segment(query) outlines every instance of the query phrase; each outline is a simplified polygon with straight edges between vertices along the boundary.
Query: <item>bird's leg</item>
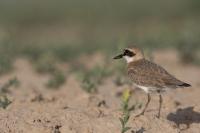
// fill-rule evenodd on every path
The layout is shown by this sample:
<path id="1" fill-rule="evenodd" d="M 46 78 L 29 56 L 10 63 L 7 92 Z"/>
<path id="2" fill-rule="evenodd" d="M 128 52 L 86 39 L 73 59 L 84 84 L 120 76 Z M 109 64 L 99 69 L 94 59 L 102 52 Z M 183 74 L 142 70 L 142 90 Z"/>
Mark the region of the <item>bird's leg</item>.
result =
<path id="1" fill-rule="evenodd" d="M 136 117 L 139 117 L 140 115 L 144 115 L 145 112 L 151 100 L 151 97 L 149 93 L 146 95 L 148 96 L 148 100 L 143 110 L 140 114 L 136 115 Z"/>
<path id="2" fill-rule="evenodd" d="M 157 118 L 160 118 L 160 115 L 162 106 L 163 98 L 162 100 L 162 96 L 159 92 L 159 109 L 158 113 Z"/>

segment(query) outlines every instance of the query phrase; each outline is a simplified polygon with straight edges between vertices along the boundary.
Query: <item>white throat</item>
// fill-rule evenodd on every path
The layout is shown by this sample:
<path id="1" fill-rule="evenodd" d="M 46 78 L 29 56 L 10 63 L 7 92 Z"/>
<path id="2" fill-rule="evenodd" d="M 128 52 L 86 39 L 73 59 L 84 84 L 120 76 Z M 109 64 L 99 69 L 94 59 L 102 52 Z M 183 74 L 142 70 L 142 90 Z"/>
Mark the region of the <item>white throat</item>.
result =
<path id="1" fill-rule="evenodd" d="M 125 56 L 124 57 L 127 62 L 128 63 L 133 62 L 134 58 L 133 60 L 133 57 Z"/>

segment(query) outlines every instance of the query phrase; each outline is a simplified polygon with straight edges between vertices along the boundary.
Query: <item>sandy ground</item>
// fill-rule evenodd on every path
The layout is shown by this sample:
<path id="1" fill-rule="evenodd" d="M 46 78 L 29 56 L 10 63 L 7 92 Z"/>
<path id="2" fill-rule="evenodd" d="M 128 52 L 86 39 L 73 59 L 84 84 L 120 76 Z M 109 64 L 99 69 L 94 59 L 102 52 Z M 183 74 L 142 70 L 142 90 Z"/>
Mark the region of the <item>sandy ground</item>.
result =
<path id="1" fill-rule="evenodd" d="M 74 75 L 69 75 L 66 83 L 59 89 L 53 90 L 44 87 L 44 83 L 48 81 L 48 76 L 38 75 L 33 69 L 30 63 L 23 59 L 18 59 L 15 64 L 15 69 L 12 73 L 0 78 L 0 84 L 4 84 L 9 79 L 15 76 L 18 78 L 21 83 L 19 88 L 11 87 L 8 97 L 13 102 L 5 109 L 0 109 L 0 133 L 120 133 L 121 127 L 119 119 L 122 114 L 121 109 L 121 99 L 116 95 L 128 86 L 117 87 L 113 82 L 113 78 L 108 78 L 99 88 L 99 94 L 89 94 L 82 90 Z M 161 65 L 177 77 L 184 81 L 187 81 L 192 84 L 192 88 L 171 90 L 163 95 L 164 100 L 161 117 L 160 119 L 156 118 L 158 106 L 158 95 L 152 95 L 152 100 L 144 116 L 136 118 L 134 116 L 142 110 L 137 109 L 132 112 L 128 125 L 132 129 L 127 133 L 200 133 L 200 88 L 199 90 L 200 83 L 200 68 L 194 66 L 181 64 L 178 59 L 175 52 L 167 51 L 161 51 L 154 54 L 155 61 Z M 137 101 L 144 104 L 147 101 L 145 93 L 133 87 L 133 95 L 130 103 Z M 103 100 L 106 103 L 98 106 Z"/>

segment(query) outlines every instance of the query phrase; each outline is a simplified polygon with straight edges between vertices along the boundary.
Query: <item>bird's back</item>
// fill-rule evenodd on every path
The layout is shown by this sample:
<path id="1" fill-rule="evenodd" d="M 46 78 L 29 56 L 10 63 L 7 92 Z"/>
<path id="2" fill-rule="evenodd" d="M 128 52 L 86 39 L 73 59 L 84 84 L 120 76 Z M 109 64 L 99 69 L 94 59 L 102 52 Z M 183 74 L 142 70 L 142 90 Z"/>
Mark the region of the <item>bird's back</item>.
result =
<path id="1" fill-rule="evenodd" d="M 181 81 L 177 79 L 166 71 L 165 69 L 158 65 L 145 59 L 142 59 L 137 61 L 129 63 L 128 66 L 128 74 L 131 79 L 136 85 L 148 87 L 156 90 L 157 92 L 159 89 L 172 88 L 185 87 L 189 87 L 190 85 Z"/>

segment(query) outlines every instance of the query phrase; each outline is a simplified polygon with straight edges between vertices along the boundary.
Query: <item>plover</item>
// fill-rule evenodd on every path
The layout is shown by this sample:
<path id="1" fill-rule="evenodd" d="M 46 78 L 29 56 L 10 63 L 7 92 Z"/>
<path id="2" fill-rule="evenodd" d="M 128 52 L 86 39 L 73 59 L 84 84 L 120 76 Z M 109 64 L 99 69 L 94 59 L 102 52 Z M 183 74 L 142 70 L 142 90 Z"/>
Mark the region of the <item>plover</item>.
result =
<path id="1" fill-rule="evenodd" d="M 159 95 L 159 109 L 157 117 L 158 117 L 159 119 L 162 105 L 163 98 L 162 100 L 162 92 L 164 92 L 168 89 L 173 89 L 177 88 L 190 87 L 191 85 L 187 83 L 181 81 L 177 79 L 166 71 L 165 69 L 158 65 L 150 61 L 145 59 L 144 56 L 143 51 L 136 47 L 132 47 L 134 48 L 128 48 L 124 49 L 123 53 L 113 58 L 115 59 L 119 59 L 123 58 L 127 61 L 128 67 L 127 66 L 128 72 L 127 70 L 129 78 L 133 81 L 134 86 L 144 90 L 147 94 L 148 98 L 148 100 L 142 112 L 138 115 L 136 116 L 144 115 L 145 112 L 148 106 L 151 99 L 150 93 L 158 93 Z"/>

